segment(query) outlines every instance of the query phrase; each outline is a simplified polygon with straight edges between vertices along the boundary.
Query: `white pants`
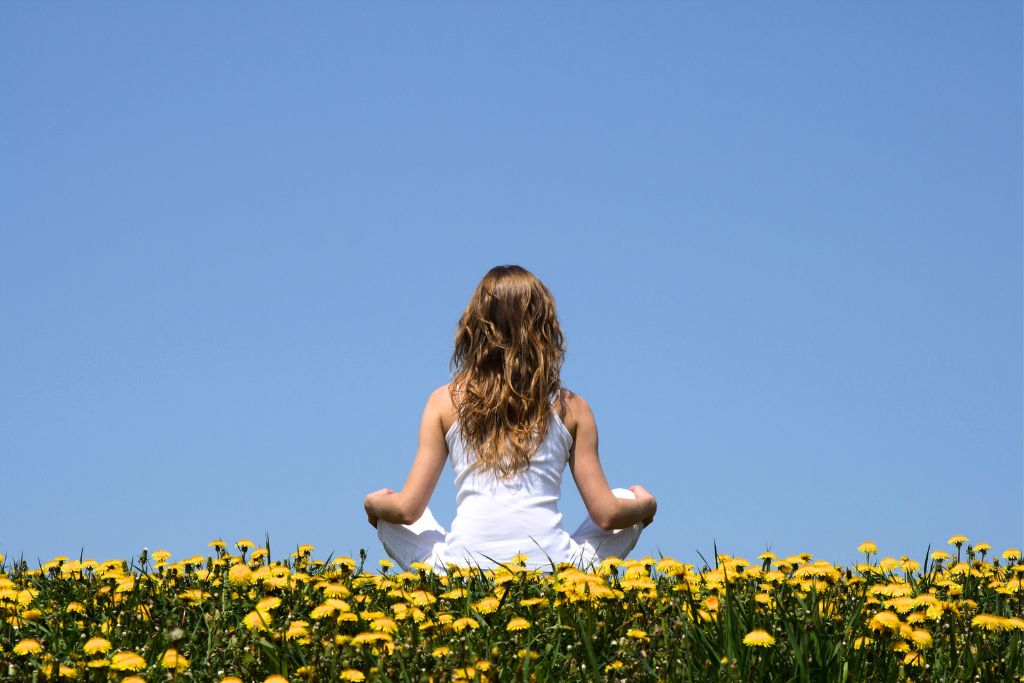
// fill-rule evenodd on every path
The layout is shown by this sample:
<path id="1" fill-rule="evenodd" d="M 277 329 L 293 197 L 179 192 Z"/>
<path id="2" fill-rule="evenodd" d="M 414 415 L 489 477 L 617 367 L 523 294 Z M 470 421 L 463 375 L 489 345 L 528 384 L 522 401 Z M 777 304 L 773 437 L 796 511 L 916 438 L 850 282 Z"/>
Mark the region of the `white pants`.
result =
<path id="1" fill-rule="evenodd" d="M 428 507 L 417 521 L 409 525 L 404 525 L 378 520 L 377 529 L 378 537 L 388 555 L 406 571 L 410 571 L 410 565 L 414 562 L 427 562 L 431 557 L 437 543 L 443 543 L 448 532 L 437 522 Z M 588 514 L 581 524 L 570 536 L 578 550 L 571 561 L 582 568 L 589 568 L 608 557 L 624 558 L 635 547 L 643 528 L 643 523 L 639 522 L 625 529 L 604 530 L 595 524 Z M 635 494 L 628 489 L 616 488 L 611 491 L 618 498 L 635 499 Z"/>

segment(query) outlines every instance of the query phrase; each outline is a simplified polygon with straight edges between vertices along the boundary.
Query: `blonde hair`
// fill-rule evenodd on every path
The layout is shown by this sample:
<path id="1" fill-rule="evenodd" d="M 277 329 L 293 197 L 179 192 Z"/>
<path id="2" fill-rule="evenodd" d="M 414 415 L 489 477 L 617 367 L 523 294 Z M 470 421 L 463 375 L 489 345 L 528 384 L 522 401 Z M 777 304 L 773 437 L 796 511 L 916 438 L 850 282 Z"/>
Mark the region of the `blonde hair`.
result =
<path id="1" fill-rule="evenodd" d="M 552 409 L 551 398 L 560 389 L 560 373 L 565 353 L 565 344 L 557 317 L 554 299 L 547 287 L 534 275 L 517 264 L 493 267 L 477 285 L 457 325 L 451 362 L 453 373 L 451 392 L 466 445 L 477 456 L 472 466 L 498 473 L 501 479 L 509 479 L 528 468 L 530 459 L 546 436 Z"/>

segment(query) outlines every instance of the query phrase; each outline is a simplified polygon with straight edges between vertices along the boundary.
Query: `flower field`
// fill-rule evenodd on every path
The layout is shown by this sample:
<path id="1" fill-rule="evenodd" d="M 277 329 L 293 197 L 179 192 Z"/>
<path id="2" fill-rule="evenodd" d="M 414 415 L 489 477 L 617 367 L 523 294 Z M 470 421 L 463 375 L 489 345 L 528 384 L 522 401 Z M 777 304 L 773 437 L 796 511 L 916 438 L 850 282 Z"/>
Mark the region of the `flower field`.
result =
<path id="1" fill-rule="evenodd" d="M 545 572 L 525 569 L 520 560 L 496 570 L 450 568 L 446 576 L 417 565 L 414 572 L 399 572 L 387 561 L 367 567 L 366 557 L 314 559 L 312 546 L 302 546 L 285 559 L 271 561 L 270 550 L 243 539 L 232 546 L 215 540 L 206 554 L 173 561 L 166 551 L 146 552 L 129 562 L 56 558 L 41 567 L 0 559 L 0 680 L 283 682 L 348 680 L 613 681 L 991 681 L 1024 680 L 1024 624 L 1021 551 L 1012 548 L 996 555 L 988 545 L 955 536 L 949 547 L 921 559 L 879 557 L 873 542 L 859 546 L 865 561 L 847 569 L 804 555 L 778 557 L 767 551 L 753 562 L 716 553 L 708 566 L 697 567 L 668 558 L 608 560 L 591 572 L 560 564 Z"/>

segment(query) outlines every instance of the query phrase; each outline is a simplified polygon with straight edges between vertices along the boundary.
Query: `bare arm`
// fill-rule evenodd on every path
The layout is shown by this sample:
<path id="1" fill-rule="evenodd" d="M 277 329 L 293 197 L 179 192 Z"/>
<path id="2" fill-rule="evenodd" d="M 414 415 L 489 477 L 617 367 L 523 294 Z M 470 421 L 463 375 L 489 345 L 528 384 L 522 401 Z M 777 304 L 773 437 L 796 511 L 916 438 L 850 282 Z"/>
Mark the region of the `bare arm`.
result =
<path id="1" fill-rule="evenodd" d="M 575 434 L 569 460 L 570 468 L 579 491 L 590 516 L 599 527 L 606 530 L 626 528 L 642 521 L 648 524 L 652 521 L 657 508 L 655 497 L 640 486 L 629 487 L 638 498 L 634 499 L 617 498 L 612 492 L 602 468 L 598 453 L 598 435 L 596 421 L 589 406 L 580 396 L 573 394 L 567 401 L 567 427 Z"/>
<path id="2" fill-rule="evenodd" d="M 366 496 L 364 506 L 370 523 L 376 527 L 378 519 L 399 524 L 412 524 L 422 516 L 442 472 L 448 455 L 448 451 L 442 421 L 443 416 L 451 404 L 446 385 L 434 391 L 425 406 L 420 425 L 418 450 L 404 486 L 398 493 L 390 489 L 381 489 Z"/>

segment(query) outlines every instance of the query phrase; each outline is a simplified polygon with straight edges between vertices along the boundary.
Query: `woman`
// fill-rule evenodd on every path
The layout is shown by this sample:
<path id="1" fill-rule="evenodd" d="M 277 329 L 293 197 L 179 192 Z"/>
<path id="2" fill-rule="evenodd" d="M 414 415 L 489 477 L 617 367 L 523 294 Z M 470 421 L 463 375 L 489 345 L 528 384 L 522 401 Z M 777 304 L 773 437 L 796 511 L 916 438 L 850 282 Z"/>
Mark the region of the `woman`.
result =
<path id="1" fill-rule="evenodd" d="M 493 568 L 523 554 L 528 568 L 543 568 L 562 561 L 589 567 L 607 557 L 625 557 L 656 513 L 656 500 L 643 486 L 610 489 L 599 460 L 597 424 L 584 398 L 559 385 L 565 349 L 552 295 L 541 281 L 524 268 L 512 265 L 492 268 L 479 283 L 458 323 L 452 360 L 454 379 L 431 394 L 421 418 L 418 451 L 402 491 L 382 489 L 365 496 L 364 508 L 387 553 L 407 571 L 413 562 L 424 562 L 443 574 L 447 564 Z M 426 506 L 449 456 L 455 475 L 457 510 L 450 532 L 440 526 Z M 566 533 L 558 507 L 562 474 L 567 463 L 589 514 L 573 534 Z"/>

